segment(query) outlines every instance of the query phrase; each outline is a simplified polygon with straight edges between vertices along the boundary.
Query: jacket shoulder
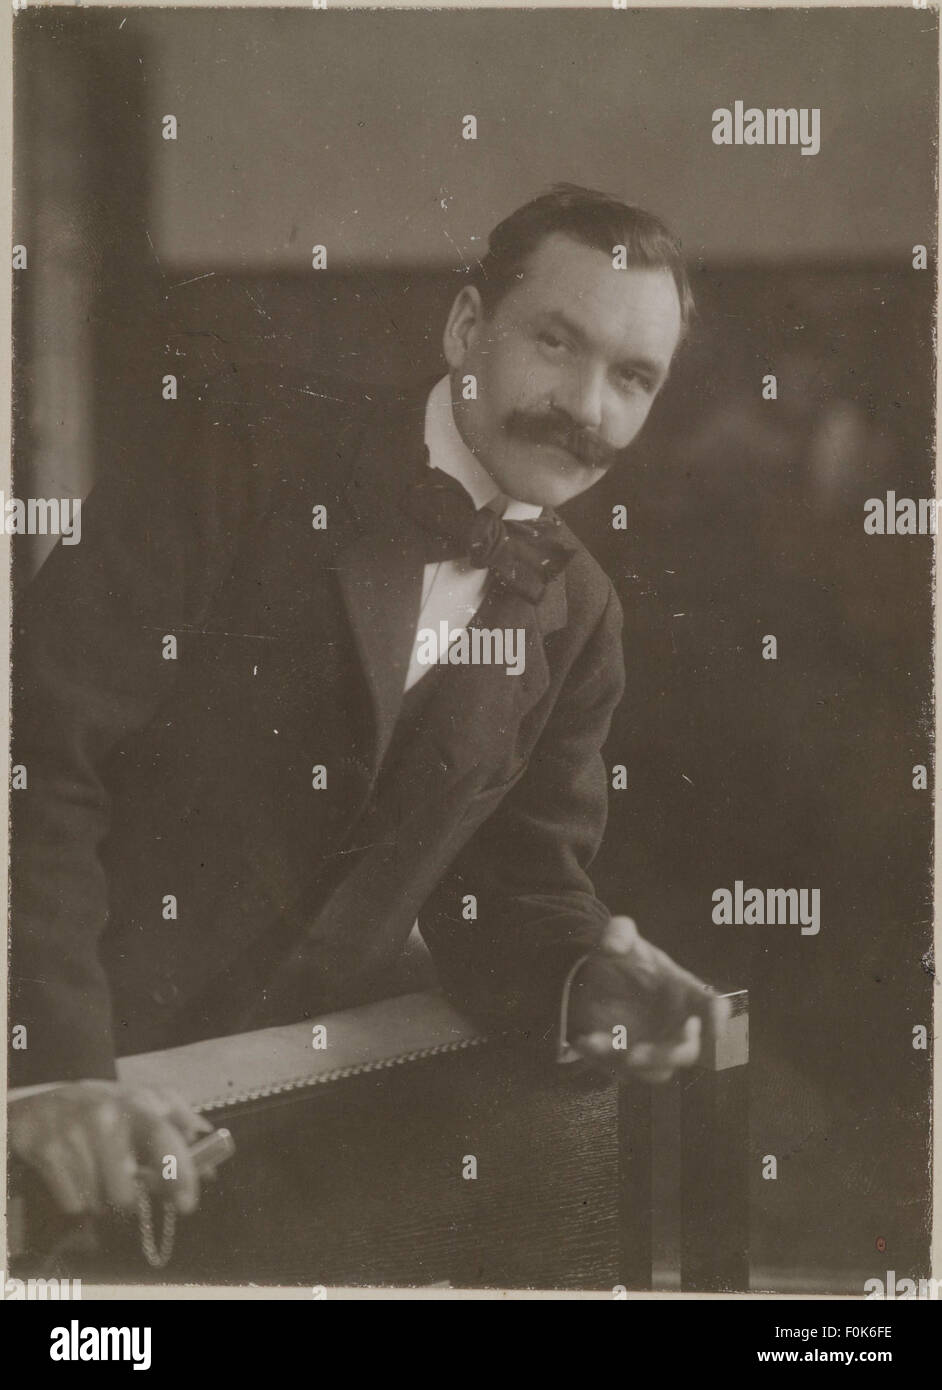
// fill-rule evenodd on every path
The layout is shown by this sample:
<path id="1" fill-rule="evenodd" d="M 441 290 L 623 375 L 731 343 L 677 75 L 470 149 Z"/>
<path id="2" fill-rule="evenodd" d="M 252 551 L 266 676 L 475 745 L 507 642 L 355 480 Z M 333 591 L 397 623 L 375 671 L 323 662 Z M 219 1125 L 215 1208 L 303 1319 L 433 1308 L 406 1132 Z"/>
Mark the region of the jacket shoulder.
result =
<path id="1" fill-rule="evenodd" d="M 561 535 L 563 539 L 576 549 L 565 570 L 567 601 L 571 622 L 594 629 L 608 610 L 620 630 L 623 620 L 623 608 L 611 579 L 581 539 L 560 516 Z"/>

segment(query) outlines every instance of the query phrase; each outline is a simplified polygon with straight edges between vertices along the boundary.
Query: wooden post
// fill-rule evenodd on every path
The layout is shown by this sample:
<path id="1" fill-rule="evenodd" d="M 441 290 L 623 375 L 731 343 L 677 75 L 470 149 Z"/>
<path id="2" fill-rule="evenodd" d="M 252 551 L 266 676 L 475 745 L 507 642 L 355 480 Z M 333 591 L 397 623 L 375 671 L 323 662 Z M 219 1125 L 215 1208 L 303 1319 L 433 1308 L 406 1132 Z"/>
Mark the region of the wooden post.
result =
<path id="1" fill-rule="evenodd" d="M 652 1287 L 653 1237 L 652 1203 L 652 1148 L 653 1126 L 651 1089 L 646 1084 L 629 1082 L 619 1087 L 618 1111 L 619 1177 L 619 1261 L 620 1281 L 629 1290 L 647 1290 Z"/>
<path id="2" fill-rule="evenodd" d="M 680 1075 L 674 1083 L 680 1088 L 681 1181 L 679 1194 L 681 1235 L 681 1288 L 686 1291 L 748 1290 L 748 1187 L 747 1183 L 748 1115 L 747 1107 L 748 991 L 726 993 L 732 1009 L 728 1026 L 716 1043 L 704 1051 L 698 1067 Z M 660 1145 L 677 1143 L 678 1133 L 655 1133 L 651 1087 L 631 1082 L 619 1087 L 619 1248 L 621 1280 L 628 1290 L 652 1290 L 654 1253 L 652 1177 Z"/>
<path id="3" fill-rule="evenodd" d="M 709 1055 L 681 1081 L 681 1135 L 682 1157 L 681 1196 L 681 1288 L 689 1292 L 749 1291 L 748 1134 L 748 991 L 728 993 L 732 1011 L 728 1028 Z"/>

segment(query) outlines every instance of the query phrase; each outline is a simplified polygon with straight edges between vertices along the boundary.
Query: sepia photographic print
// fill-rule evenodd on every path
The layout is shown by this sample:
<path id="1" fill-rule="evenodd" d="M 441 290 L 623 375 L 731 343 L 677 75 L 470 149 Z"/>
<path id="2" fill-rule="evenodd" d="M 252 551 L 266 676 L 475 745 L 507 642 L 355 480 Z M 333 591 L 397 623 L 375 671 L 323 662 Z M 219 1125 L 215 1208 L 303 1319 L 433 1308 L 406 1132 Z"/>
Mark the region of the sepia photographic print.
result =
<path id="1" fill-rule="evenodd" d="M 30 4 L 12 14 L 10 465 L 0 503 L 10 583 L 5 1298 L 281 1298 L 676 1297 L 738 1296 L 937 1301 L 932 1254 L 935 453 L 939 18 L 937 7 L 391 7 Z M 149 1362 L 145 1346 L 60 1306 L 47 1359 Z M 890 1359 L 854 1344 L 844 1311 L 807 1360 Z"/>

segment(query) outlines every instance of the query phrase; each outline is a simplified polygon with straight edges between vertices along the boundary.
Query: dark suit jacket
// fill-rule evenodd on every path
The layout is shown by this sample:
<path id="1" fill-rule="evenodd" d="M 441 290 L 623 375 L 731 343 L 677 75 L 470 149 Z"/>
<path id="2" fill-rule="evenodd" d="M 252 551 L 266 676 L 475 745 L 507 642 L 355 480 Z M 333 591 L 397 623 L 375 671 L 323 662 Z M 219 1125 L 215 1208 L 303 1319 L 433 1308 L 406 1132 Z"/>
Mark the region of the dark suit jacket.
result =
<path id="1" fill-rule="evenodd" d="M 415 529 L 396 506 L 395 491 L 420 451 L 427 384 L 412 392 L 338 401 L 284 383 L 214 384 L 188 404 L 166 404 L 175 444 L 161 436 L 154 468 L 119 460 L 83 507 L 81 544 L 56 548 L 15 611 L 13 762 L 27 767 L 28 788 L 12 792 L 13 961 L 10 1020 L 27 1026 L 28 1048 L 12 1052 L 12 1085 L 47 1079 L 114 1076 L 114 1056 L 314 1015 L 364 998 L 405 943 L 415 917 L 451 998 L 489 1028 L 512 1028 L 541 1043 L 552 1040 L 563 976 L 608 920 L 587 874 L 606 821 L 607 779 L 600 752 L 623 687 L 620 607 L 609 581 L 583 546 L 535 606 L 492 584 L 475 621 L 482 626 L 526 629 L 526 672 L 511 678 L 502 667 L 450 666 L 424 714 L 401 777 L 377 777 L 397 716 L 418 612 L 423 563 Z M 311 527 L 315 505 L 327 506 L 327 530 Z M 462 895 L 476 895 L 477 919 L 465 920 Z M 315 765 L 327 768 L 326 789 L 311 786 Z"/>

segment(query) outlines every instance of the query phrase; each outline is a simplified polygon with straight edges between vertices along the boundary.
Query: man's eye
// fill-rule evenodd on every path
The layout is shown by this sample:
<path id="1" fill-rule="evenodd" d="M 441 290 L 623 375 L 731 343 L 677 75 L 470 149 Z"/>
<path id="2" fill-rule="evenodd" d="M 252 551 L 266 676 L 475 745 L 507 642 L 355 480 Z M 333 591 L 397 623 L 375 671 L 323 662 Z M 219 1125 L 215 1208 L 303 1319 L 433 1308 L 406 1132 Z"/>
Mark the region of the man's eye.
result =
<path id="1" fill-rule="evenodd" d="M 628 391 L 639 389 L 649 393 L 652 389 L 652 384 L 650 380 L 641 374 L 631 369 L 622 369 L 617 375 L 618 386 L 622 389 Z"/>
<path id="2" fill-rule="evenodd" d="M 537 336 L 541 345 L 552 351 L 556 351 L 567 348 L 565 342 L 552 333 L 547 331 L 541 331 Z"/>

